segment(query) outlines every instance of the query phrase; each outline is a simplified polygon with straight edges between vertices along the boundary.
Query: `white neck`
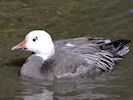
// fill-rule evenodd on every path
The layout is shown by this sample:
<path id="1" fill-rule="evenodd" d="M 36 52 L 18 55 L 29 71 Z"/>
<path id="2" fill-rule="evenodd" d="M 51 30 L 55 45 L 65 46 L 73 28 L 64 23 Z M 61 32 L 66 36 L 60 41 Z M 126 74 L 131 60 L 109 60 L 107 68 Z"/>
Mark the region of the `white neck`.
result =
<path id="1" fill-rule="evenodd" d="M 53 56 L 53 55 L 55 52 L 55 48 L 54 47 L 50 49 L 48 50 L 50 51 L 45 52 L 47 51 L 35 54 L 37 56 L 41 57 L 44 61 L 48 59 Z"/>

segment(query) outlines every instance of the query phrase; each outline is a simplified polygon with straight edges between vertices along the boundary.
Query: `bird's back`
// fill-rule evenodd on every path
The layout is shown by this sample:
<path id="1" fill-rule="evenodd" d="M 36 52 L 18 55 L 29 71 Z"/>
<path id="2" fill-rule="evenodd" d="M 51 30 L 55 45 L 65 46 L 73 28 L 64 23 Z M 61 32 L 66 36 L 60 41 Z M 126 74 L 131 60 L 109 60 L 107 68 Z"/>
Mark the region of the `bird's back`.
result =
<path id="1" fill-rule="evenodd" d="M 56 56 L 55 57 L 57 61 L 55 69 L 55 73 L 56 73 L 58 77 L 70 76 L 74 76 L 94 70 L 97 71 L 102 70 L 106 71 L 112 69 L 116 59 L 122 59 L 120 58 L 124 55 L 119 55 L 117 54 L 118 52 L 122 50 L 124 51 L 125 47 L 127 47 L 128 40 L 120 40 L 111 42 L 110 40 L 101 38 L 93 38 L 87 37 L 83 37 L 81 38 L 69 39 L 57 41 L 55 41 Z M 127 48 L 126 53 L 129 51 Z M 117 49 L 120 48 L 119 51 Z M 117 50 L 117 52 L 115 51 Z M 108 49 L 109 48 L 111 49 Z"/>

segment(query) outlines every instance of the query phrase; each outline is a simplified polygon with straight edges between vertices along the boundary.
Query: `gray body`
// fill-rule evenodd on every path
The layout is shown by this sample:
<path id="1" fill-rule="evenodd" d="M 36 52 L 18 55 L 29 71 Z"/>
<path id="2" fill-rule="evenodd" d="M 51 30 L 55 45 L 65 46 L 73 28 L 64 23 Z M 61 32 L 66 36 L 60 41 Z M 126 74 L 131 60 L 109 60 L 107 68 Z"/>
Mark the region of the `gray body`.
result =
<path id="1" fill-rule="evenodd" d="M 122 59 L 123 55 L 125 55 L 129 50 L 127 44 L 131 41 L 127 40 L 119 40 L 112 42 L 109 40 L 100 38 L 96 38 L 85 37 L 81 38 L 69 39 L 64 40 L 54 41 L 55 48 L 55 52 L 53 56 L 47 60 L 45 61 L 40 57 L 39 57 L 34 54 L 29 57 L 23 65 L 21 69 L 20 74 L 24 77 L 28 77 L 34 79 L 41 79 L 41 80 L 45 79 L 52 80 L 56 78 L 69 77 L 74 77 L 84 73 L 95 71 L 100 71 L 102 70 L 107 71 L 112 69 L 114 64 L 116 60 Z"/>

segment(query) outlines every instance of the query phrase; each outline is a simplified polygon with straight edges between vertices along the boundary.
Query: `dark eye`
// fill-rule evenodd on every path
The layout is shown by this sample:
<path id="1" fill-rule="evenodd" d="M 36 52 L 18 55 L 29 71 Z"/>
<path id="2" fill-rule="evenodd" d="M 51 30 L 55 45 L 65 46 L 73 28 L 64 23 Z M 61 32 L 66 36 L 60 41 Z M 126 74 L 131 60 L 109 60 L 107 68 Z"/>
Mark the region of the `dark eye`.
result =
<path id="1" fill-rule="evenodd" d="M 36 38 L 33 38 L 34 43 L 38 38 L 39 37 L 34 37 Z"/>

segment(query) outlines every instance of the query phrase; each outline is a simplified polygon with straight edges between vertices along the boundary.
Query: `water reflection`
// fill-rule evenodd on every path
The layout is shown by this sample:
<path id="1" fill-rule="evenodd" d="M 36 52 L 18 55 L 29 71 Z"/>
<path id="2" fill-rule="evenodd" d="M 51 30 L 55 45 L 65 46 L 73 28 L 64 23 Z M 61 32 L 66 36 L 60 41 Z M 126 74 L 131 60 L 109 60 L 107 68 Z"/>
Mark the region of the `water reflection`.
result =
<path id="1" fill-rule="evenodd" d="M 48 91 L 50 90 L 44 89 L 43 88 L 42 93 L 37 93 L 30 96 L 25 95 L 24 97 L 23 95 L 23 99 L 26 100 L 53 100 L 53 92 Z"/>
<path id="2" fill-rule="evenodd" d="M 23 98 L 25 100 L 53 100 L 53 92 L 47 89 L 46 86 L 48 86 L 52 84 L 53 83 L 49 83 L 45 81 L 41 82 L 42 81 L 36 81 L 30 80 L 32 81 L 26 80 L 24 81 L 21 82 L 21 83 L 23 86 L 23 91 L 22 91 L 20 96 L 16 97 L 17 98 Z"/>
<path id="3" fill-rule="evenodd" d="M 44 81 L 40 81 L 26 80 L 21 82 L 21 83 L 23 86 L 23 92 L 21 92 L 21 96 L 17 97 L 18 98 L 22 98 L 25 100 L 82 100 L 87 99 L 91 100 L 100 99 L 107 99 L 114 98 L 114 100 L 119 98 L 120 96 L 117 94 L 113 94 L 108 93 L 110 88 L 122 88 L 123 86 L 119 84 L 119 85 L 114 84 L 110 83 L 112 80 L 119 77 L 118 75 L 120 74 L 114 72 L 109 74 L 107 73 L 96 74 L 88 75 L 84 75 L 70 79 L 69 78 L 67 79 L 64 78 L 64 79 L 57 80 L 53 82 Z M 108 92 L 98 91 L 101 89 L 104 89 Z M 111 74 L 115 75 L 113 76 L 109 75 Z"/>

